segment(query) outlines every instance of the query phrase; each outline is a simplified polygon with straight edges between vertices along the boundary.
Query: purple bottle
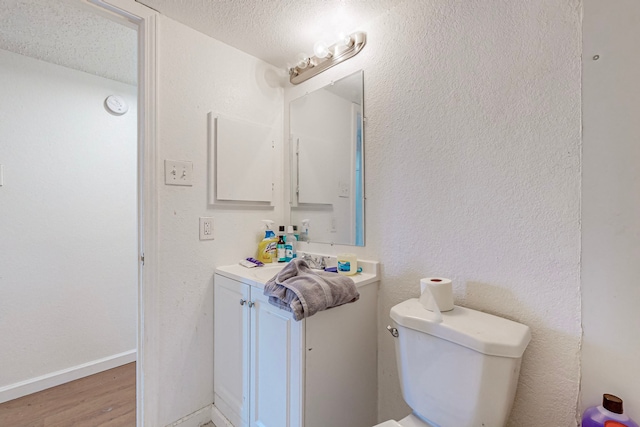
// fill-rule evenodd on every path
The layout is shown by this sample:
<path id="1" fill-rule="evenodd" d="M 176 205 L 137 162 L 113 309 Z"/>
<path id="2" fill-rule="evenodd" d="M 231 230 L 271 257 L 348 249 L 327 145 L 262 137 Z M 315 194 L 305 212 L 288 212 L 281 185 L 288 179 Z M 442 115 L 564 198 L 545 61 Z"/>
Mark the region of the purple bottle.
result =
<path id="1" fill-rule="evenodd" d="M 623 401 L 616 396 L 609 394 L 603 394 L 603 405 L 590 407 L 584 412 L 582 420 L 582 427 L 640 427 L 632 420 L 626 415 L 623 414 Z"/>

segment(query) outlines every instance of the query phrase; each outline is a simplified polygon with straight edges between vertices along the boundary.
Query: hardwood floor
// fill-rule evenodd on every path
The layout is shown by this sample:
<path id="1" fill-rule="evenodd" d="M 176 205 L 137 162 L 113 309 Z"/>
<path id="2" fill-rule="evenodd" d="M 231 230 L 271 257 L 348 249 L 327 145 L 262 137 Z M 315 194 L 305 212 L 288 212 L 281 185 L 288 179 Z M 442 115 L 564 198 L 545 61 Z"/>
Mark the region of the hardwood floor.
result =
<path id="1" fill-rule="evenodd" d="M 0 405 L 0 427 L 136 427 L 136 367 L 134 362 L 65 384 L 4 403 Z"/>

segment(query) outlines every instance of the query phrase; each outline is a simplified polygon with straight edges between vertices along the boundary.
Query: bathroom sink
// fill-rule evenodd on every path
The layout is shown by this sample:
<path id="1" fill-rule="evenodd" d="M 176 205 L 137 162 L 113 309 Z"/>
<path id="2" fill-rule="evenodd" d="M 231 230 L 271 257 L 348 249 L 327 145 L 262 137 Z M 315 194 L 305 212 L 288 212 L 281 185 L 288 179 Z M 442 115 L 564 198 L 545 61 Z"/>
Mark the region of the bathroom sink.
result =
<path id="1" fill-rule="evenodd" d="M 270 279 L 280 272 L 287 264 L 285 263 L 271 263 L 261 267 L 247 268 L 237 264 L 216 268 L 216 273 L 231 279 L 243 282 L 260 288 Z M 361 287 L 377 281 L 379 268 L 378 263 L 370 261 L 358 260 L 358 267 L 363 266 L 363 271 L 349 277 L 354 281 L 357 287 Z M 336 262 L 335 257 L 328 261 L 328 265 L 335 266 Z"/>
<path id="2" fill-rule="evenodd" d="M 281 265 L 266 265 L 262 267 L 257 267 L 252 269 L 251 273 L 257 281 L 264 283 L 273 277 L 279 272 L 281 271 L 286 264 Z"/>

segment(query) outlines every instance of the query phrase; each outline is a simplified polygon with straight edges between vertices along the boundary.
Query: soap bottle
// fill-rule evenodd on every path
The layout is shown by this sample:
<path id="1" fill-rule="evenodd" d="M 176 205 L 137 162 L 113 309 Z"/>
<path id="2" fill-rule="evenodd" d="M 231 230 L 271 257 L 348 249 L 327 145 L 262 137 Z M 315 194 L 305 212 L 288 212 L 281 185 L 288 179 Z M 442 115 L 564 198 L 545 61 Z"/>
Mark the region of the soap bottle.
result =
<path id="1" fill-rule="evenodd" d="M 297 240 L 294 234 L 293 228 L 290 224 L 287 229 L 287 233 L 285 237 L 285 255 L 286 261 L 290 261 L 297 257 L 297 253 L 296 246 Z"/>
<path id="2" fill-rule="evenodd" d="M 310 220 L 308 219 L 304 219 L 300 222 L 302 222 L 302 227 L 299 240 L 302 241 L 309 242 L 309 224 Z"/>
<path id="3" fill-rule="evenodd" d="M 337 273 L 345 275 L 353 275 L 357 273 L 357 259 L 355 254 L 349 253 L 341 253 L 337 255 Z"/>
<path id="4" fill-rule="evenodd" d="M 623 400 L 614 395 L 604 393 L 602 405 L 589 407 L 584 413 L 582 420 L 582 427 L 638 427 L 638 424 L 636 423 L 623 413 Z"/>
<path id="5" fill-rule="evenodd" d="M 286 260 L 284 233 L 285 227 L 283 226 L 279 226 L 279 229 L 277 245 L 277 258 L 278 262 L 285 262 Z"/>
<path id="6" fill-rule="evenodd" d="M 298 227 L 297 225 L 293 225 L 293 233 L 295 237 L 297 242 L 301 241 L 300 240 L 300 236 L 298 231 Z"/>
<path id="7" fill-rule="evenodd" d="M 271 228 L 273 221 L 269 220 L 262 220 L 266 227 L 264 239 L 259 242 L 258 246 L 257 259 L 264 263 L 271 263 L 276 258 L 277 244 L 278 240 L 275 234 Z"/>

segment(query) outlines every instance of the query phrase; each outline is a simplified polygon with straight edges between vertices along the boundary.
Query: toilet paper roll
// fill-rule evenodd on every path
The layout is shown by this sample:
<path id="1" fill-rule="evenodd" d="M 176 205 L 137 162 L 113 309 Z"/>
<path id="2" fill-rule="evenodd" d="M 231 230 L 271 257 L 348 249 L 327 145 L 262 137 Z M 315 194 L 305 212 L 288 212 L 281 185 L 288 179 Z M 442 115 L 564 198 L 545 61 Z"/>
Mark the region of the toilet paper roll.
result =
<path id="1" fill-rule="evenodd" d="M 430 311 L 440 312 L 451 311 L 454 307 L 452 285 L 452 280 L 445 278 L 424 278 L 420 280 L 421 292 L 420 301 L 424 308 Z"/>

